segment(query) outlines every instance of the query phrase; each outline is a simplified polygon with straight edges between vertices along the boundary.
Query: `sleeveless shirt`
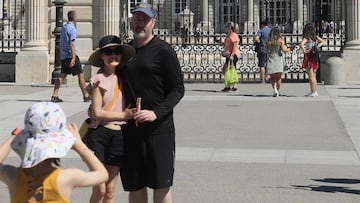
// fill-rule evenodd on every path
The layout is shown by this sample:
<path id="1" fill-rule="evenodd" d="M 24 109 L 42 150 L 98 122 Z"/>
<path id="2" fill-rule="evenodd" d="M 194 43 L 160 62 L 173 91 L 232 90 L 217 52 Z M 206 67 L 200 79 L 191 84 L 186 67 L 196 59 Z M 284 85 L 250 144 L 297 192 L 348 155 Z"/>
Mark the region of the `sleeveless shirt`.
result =
<path id="1" fill-rule="evenodd" d="M 22 168 L 17 168 L 16 182 L 14 194 L 13 194 L 11 199 L 11 203 L 69 203 L 70 201 L 65 199 L 60 192 L 58 186 L 57 181 L 58 175 L 60 171 L 60 167 L 55 169 L 50 173 L 42 177 L 33 177 L 25 174 Z M 35 197 L 36 200 L 30 200 L 30 197 Z"/>

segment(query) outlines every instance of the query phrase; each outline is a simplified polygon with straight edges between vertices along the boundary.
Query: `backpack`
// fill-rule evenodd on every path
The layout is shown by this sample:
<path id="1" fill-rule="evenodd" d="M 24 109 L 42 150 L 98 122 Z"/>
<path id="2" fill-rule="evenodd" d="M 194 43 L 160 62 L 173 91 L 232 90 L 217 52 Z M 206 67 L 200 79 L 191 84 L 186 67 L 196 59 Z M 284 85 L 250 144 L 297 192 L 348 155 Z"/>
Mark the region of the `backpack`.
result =
<path id="1" fill-rule="evenodd" d="M 311 49 L 310 54 L 310 58 L 313 59 L 319 60 L 318 59 L 320 58 L 320 54 L 321 50 L 319 46 L 317 46 L 316 42 Z"/>

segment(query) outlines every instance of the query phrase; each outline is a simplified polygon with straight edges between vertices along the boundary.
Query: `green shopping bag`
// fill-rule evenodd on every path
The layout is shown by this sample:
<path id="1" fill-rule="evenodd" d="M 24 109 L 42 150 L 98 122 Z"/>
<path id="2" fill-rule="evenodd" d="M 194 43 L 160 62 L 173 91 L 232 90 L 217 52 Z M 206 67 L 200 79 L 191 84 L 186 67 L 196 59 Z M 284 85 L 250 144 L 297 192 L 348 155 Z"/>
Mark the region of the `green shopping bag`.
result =
<path id="1" fill-rule="evenodd" d="M 224 79 L 225 87 L 229 87 L 233 85 L 239 83 L 238 74 L 235 68 L 234 64 L 232 60 L 231 59 L 228 63 L 228 65 L 224 75 Z"/>

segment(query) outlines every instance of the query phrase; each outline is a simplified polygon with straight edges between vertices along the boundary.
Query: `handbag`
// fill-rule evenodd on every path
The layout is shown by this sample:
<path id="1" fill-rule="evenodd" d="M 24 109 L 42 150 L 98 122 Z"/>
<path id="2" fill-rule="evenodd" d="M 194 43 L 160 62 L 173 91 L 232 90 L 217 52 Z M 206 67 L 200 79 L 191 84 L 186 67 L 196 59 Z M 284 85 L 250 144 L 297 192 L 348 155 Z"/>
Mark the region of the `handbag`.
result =
<path id="1" fill-rule="evenodd" d="M 87 132 L 88 130 L 88 126 L 91 122 L 91 118 L 86 118 L 88 119 L 85 119 L 81 125 L 80 129 L 79 130 L 80 137 L 83 138 Z"/>
<path id="2" fill-rule="evenodd" d="M 227 68 L 225 72 L 224 79 L 225 87 L 229 87 L 233 85 L 238 83 L 239 79 L 238 78 L 238 74 L 235 68 L 234 64 L 232 60 L 229 60 Z"/>
<path id="3" fill-rule="evenodd" d="M 110 111 L 115 103 L 120 91 L 119 92 L 119 87 L 118 82 L 116 82 L 115 85 L 114 90 L 114 94 L 112 99 L 109 103 L 104 110 L 106 111 Z M 79 130 L 80 137 L 83 138 L 86 134 L 89 128 L 89 124 L 93 121 L 92 120 L 91 118 L 88 118 L 84 120 Z M 89 107 L 89 111 L 91 114 L 91 107 Z M 117 81 L 117 77 L 116 80 Z"/>
<path id="4" fill-rule="evenodd" d="M 260 48 L 260 42 L 256 42 L 255 45 L 255 52 L 259 52 Z"/>

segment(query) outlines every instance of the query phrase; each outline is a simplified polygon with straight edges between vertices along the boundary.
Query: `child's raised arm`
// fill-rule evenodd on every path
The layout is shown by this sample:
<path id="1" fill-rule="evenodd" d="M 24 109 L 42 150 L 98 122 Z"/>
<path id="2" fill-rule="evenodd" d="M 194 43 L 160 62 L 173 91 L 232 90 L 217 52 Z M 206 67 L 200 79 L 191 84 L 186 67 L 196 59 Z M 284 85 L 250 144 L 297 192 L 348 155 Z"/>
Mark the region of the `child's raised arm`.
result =
<path id="1" fill-rule="evenodd" d="M 67 127 L 71 133 L 75 136 L 76 140 L 72 148 L 76 151 L 87 165 L 90 171 L 86 172 L 81 170 L 74 170 L 72 174 L 73 178 L 72 181 L 74 187 L 84 187 L 97 185 L 104 182 L 108 180 L 108 173 L 104 166 L 98 159 L 94 154 L 82 141 L 78 132 L 78 127 L 74 124 L 67 124 Z"/>
<path id="2" fill-rule="evenodd" d="M 11 178 L 9 176 L 10 168 L 12 169 L 16 168 L 15 167 L 7 165 L 3 165 L 2 163 L 7 157 L 11 150 L 11 143 L 14 139 L 17 134 L 19 134 L 20 131 L 17 127 L 11 134 L 11 136 L 6 139 L 0 146 L 0 181 L 4 182 L 8 184 Z M 14 173 L 14 170 L 13 171 Z"/>

